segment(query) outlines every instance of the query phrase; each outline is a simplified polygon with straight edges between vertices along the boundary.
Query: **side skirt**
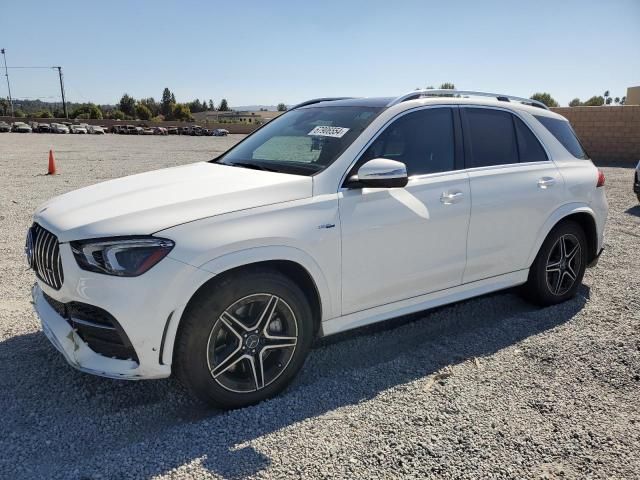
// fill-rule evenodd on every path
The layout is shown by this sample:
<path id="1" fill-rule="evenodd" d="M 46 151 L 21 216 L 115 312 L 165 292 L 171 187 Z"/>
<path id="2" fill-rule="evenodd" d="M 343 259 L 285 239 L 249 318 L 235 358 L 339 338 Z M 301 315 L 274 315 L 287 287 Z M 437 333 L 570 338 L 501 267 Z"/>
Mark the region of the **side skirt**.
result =
<path id="1" fill-rule="evenodd" d="M 422 295 L 338 317 L 322 322 L 322 336 L 326 336 L 385 320 L 460 301 L 495 291 L 523 284 L 527 281 L 529 270 L 524 269 L 518 271 L 493 277 Z"/>

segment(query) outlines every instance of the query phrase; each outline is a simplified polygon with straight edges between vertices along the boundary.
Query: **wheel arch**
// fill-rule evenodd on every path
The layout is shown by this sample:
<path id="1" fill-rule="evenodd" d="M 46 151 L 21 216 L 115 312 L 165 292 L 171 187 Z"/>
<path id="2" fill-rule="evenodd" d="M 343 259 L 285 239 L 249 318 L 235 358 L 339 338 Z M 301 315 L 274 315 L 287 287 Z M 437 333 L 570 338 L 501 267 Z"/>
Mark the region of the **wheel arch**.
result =
<path id="1" fill-rule="evenodd" d="M 562 223 L 570 220 L 574 221 L 580 225 L 584 232 L 587 240 L 587 264 L 591 262 L 597 256 L 598 240 L 598 235 L 596 219 L 593 211 L 588 205 L 578 204 L 570 204 L 562 207 L 554 212 L 543 226 L 532 251 L 529 258 L 528 265 L 532 265 L 543 243 L 553 228 Z"/>
<path id="2" fill-rule="evenodd" d="M 230 275 L 258 269 L 269 269 L 277 271 L 291 279 L 299 285 L 310 303 L 313 314 L 314 327 L 316 335 L 322 336 L 322 321 L 324 316 L 331 314 L 333 305 L 326 280 L 316 263 L 309 264 L 308 259 L 300 262 L 300 257 L 293 258 L 282 255 L 265 255 L 266 251 L 261 251 L 266 249 L 258 248 L 226 255 L 213 260 L 200 268 L 213 274 L 195 290 L 181 309 L 174 312 L 175 320 L 169 319 L 167 323 L 161 363 L 172 365 L 175 343 L 179 333 L 183 317 L 193 302 L 213 285 Z"/>

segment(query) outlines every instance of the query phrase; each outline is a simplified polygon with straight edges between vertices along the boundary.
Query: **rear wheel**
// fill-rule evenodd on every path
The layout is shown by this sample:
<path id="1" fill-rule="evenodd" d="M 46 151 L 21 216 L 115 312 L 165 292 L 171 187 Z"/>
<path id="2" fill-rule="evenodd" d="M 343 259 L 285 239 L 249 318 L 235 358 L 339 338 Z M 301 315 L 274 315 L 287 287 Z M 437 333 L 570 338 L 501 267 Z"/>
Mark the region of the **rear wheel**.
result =
<path id="1" fill-rule="evenodd" d="M 185 313 L 176 348 L 177 375 L 184 385 L 200 399 L 214 406 L 226 408 L 236 408 L 253 404 L 270 397 L 284 389 L 303 365 L 313 338 L 313 326 L 311 309 L 303 291 L 287 277 L 271 270 L 247 272 L 230 276 L 199 293 Z"/>
<path id="2" fill-rule="evenodd" d="M 586 266 L 587 243 L 585 235 L 580 225 L 572 221 L 566 221 L 553 228 L 545 240 L 530 270 L 528 280 L 524 287 L 525 295 L 531 300 L 541 305 L 553 305 L 574 297 L 583 279 Z"/>

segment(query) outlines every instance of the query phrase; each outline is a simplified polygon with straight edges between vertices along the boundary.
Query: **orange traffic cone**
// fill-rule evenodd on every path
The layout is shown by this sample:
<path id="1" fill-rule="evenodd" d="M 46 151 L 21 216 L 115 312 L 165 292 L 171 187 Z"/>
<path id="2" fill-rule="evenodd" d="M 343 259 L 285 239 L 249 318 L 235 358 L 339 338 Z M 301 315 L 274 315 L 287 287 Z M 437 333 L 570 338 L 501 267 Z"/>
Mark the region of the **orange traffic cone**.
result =
<path id="1" fill-rule="evenodd" d="M 54 157 L 53 150 L 50 150 L 49 153 L 48 173 L 50 175 L 55 175 L 56 173 L 55 159 Z"/>

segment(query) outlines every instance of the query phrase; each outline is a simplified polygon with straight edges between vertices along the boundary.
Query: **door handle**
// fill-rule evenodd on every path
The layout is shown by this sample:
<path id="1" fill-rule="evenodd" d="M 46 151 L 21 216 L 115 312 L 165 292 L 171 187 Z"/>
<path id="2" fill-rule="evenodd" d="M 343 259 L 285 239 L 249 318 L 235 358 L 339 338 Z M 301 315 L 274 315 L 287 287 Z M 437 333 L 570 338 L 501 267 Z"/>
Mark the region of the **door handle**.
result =
<path id="1" fill-rule="evenodd" d="M 443 192 L 440 198 L 441 203 L 448 205 L 454 204 L 459 202 L 462 201 L 462 200 L 464 196 L 462 192 L 456 191 L 458 192 Z"/>
<path id="2" fill-rule="evenodd" d="M 555 178 L 551 177 L 543 177 L 538 180 L 537 184 L 539 188 L 544 189 L 553 186 L 556 182 Z"/>

